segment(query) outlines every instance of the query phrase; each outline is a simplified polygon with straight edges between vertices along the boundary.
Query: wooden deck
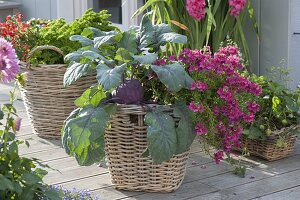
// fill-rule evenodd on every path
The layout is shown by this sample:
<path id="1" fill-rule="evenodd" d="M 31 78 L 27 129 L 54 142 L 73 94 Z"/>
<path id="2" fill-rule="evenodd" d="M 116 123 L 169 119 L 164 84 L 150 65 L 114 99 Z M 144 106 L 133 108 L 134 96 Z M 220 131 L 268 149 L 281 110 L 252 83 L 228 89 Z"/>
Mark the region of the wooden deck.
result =
<path id="1" fill-rule="evenodd" d="M 60 141 L 51 141 L 42 139 L 33 134 L 22 102 L 18 101 L 16 104 L 20 117 L 23 118 L 21 131 L 18 135 L 19 138 L 28 140 L 31 146 L 28 149 L 25 145 L 20 147 L 20 153 L 25 156 L 38 158 L 53 168 L 60 171 L 51 170 L 45 179 L 45 183 L 63 185 L 68 188 L 73 188 L 88 189 L 96 196 L 103 200 L 124 199 L 129 200 L 149 200 L 153 199 L 174 200 L 190 199 L 195 200 L 203 200 L 233 199 L 242 200 L 248 199 L 281 200 L 296 200 L 300 199 L 300 140 L 297 141 L 295 153 L 290 157 L 285 159 L 273 162 L 268 162 L 254 158 L 246 159 L 248 168 L 246 178 L 240 178 L 234 175 L 229 171 L 230 167 L 225 163 L 217 165 L 201 151 L 197 142 L 193 144 L 186 175 L 183 183 L 179 189 L 173 193 L 166 193 L 162 194 L 156 193 L 132 192 L 122 191 L 117 190 L 111 185 L 109 172 L 105 165 L 97 166 L 79 167 L 74 158 L 70 157 L 66 154 L 61 146 Z M 8 91 L 13 87 L 6 85 L 0 84 L 0 105 L 8 101 Z"/>

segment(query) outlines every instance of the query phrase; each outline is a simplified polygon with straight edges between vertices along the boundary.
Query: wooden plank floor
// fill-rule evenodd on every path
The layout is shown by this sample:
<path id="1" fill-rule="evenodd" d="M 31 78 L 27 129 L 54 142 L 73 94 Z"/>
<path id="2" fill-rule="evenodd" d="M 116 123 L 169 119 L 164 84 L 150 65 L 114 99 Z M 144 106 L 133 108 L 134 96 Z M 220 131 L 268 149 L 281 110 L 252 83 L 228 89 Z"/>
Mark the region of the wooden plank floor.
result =
<path id="1" fill-rule="evenodd" d="M 98 166 L 96 165 L 85 167 L 78 166 L 74 158 L 68 156 L 61 146 L 60 141 L 46 140 L 40 138 L 33 134 L 22 101 L 15 102 L 20 116 L 23 118 L 21 131 L 18 135 L 19 138 L 28 140 L 30 144 L 29 149 L 25 145 L 20 147 L 20 153 L 27 157 L 32 157 L 40 159 L 43 163 L 47 164 L 53 168 L 45 178 L 45 182 L 49 184 L 59 184 L 71 189 L 74 187 L 82 189 L 89 189 L 93 195 L 98 197 L 103 200 L 123 199 L 130 200 L 150 200 L 154 199 L 171 200 L 180 200 L 184 199 L 201 200 L 235 199 L 240 200 L 248 199 L 279 200 L 296 200 L 300 199 L 300 141 L 297 140 L 295 153 L 290 157 L 282 160 L 272 162 L 268 162 L 255 158 L 250 158 L 244 159 L 248 168 L 247 174 L 245 178 L 240 178 L 234 175 L 230 171 L 230 167 L 225 163 L 217 165 L 201 151 L 197 142 L 193 144 L 186 175 L 182 185 L 175 193 L 150 193 L 121 191 L 117 190 L 111 185 L 109 172 L 104 163 Z M 13 86 L 0 84 L 0 105 L 9 101 L 8 92 Z"/>

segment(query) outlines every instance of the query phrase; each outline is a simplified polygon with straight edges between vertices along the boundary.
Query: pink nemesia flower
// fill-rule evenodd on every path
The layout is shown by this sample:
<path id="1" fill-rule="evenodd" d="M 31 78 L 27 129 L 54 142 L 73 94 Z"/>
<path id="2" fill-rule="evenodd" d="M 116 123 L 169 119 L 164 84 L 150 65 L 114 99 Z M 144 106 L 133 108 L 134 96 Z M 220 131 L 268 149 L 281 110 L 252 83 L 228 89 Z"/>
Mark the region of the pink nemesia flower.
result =
<path id="1" fill-rule="evenodd" d="M 11 82 L 15 77 L 17 73 L 18 73 L 20 69 L 19 65 L 19 61 L 16 54 L 14 49 L 11 43 L 2 38 L 0 38 L 0 81 L 2 81 L 5 83 Z"/>
<path id="2" fill-rule="evenodd" d="M 255 118 L 254 114 L 250 113 L 250 114 L 243 115 L 245 116 L 243 117 L 245 121 L 249 123 L 253 122 Z"/>
<path id="3" fill-rule="evenodd" d="M 252 102 L 248 102 L 247 104 L 248 104 L 247 108 L 249 112 L 253 113 L 257 113 L 260 109 L 260 105 L 256 103 Z"/>
<path id="4" fill-rule="evenodd" d="M 220 150 L 216 152 L 215 151 L 214 156 L 216 164 L 219 164 L 222 159 L 223 159 L 223 154 L 224 156 L 223 151 Z"/>
<path id="5" fill-rule="evenodd" d="M 200 113 L 204 112 L 204 108 L 203 104 L 195 104 L 195 103 L 193 100 L 189 105 L 189 109 L 194 112 L 200 112 Z"/>
<path id="6" fill-rule="evenodd" d="M 205 125 L 201 123 L 197 123 L 196 127 L 195 128 L 196 134 L 199 135 L 204 135 L 208 133 L 208 130 Z"/>
<path id="7" fill-rule="evenodd" d="M 201 21 L 205 16 L 206 12 L 205 7 L 206 7 L 206 3 L 205 0 L 186 0 L 186 8 L 190 16 L 195 19 L 199 21 Z"/>

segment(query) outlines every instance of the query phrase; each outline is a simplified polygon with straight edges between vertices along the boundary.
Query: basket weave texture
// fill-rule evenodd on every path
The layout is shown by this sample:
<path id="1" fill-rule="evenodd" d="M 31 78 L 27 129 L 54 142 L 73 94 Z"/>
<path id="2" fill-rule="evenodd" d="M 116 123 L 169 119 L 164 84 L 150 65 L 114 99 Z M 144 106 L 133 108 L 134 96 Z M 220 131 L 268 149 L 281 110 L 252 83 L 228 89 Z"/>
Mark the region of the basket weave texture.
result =
<path id="1" fill-rule="evenodd" d="M 287 135 L 285 139 L 286 145 L 285 147 L 277 147 L 276 142 L 279 138 L 279 134 L 269 137 L 265 140 L 254 140 L 247 138 L 247 136 L 242 135 L 241 140 L 241 149 L 246 148 L 250 154 L 265 159 L 269 161 L 273 161 L 285 158 L 289 156 L 293 153 L 294 149 L 294 145 L 296 140 L 296 136 L 294 135 Z"/>
<path id="2" fill-rule="evenodd" d="M 105 139 L 105 143 L 106 156 L 108 160 L 108 164 L 113 184 L 118 189 L 133 191 L 160 192 L 173 192 L 180 186 L 184 178 L 189 153 L 187 152 L 173 156 L 170 160 L 159 165 L 155 165 L 150 157 L 143 157 L 142 154 L 147 147 L 147 135 L 146 131 L 147 127 L 144 123 L 144 117 L 146 113 L 144 107 L 133 105 L 118 105 L 118 110 L 111 120 L 111 127 L 106 130 Z"/>
<path id="3" fill-rule="evenodd" d="M 22 67 L 23 71 L 26 75 L 26 85 L 21 87 L 21 93 L 30 122 L 34 132 L 40 137 L 48 139 L 60 139 L 61 135 L 61 130 L 64 121 L 75 108 L 74 101 L 77 98 L 89 87 L 96 82 L 95 76 L 87 76 L 81 78 L 71 86 L 64 88 L 63 83 L 64 75 L 68 66 L 64 64 L 58 65 L 39 65 L 35 67 Z"/>

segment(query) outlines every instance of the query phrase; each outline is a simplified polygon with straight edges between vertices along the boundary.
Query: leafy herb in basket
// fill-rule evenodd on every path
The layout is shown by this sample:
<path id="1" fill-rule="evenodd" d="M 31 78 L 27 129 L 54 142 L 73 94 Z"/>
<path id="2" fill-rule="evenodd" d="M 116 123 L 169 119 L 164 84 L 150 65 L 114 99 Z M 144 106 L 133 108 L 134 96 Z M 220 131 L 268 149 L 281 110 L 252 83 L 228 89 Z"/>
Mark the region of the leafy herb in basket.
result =
<path id="1" fill-rule="evenodd" d="M 277 134 L 279 134 L 279 138 L 277 141 L 277 146 L 281 147 L 285 147 L 285 137 L 290 134 L 297 134 L 297 126 L 299 125 L 300 119 L 299 111 L 300 105 L 300 90 L 299 86 L 296 90 L 289 90 L 284 82 L 281 83 L 266 77 L 262 76 L 258 76 L 252 75 L 252 80 L 258 83 L 262 88 L 262 93 L 259 99 L 260 110 L 255 116 L 255 120 L 249 128 L 243 133 L 250 139 L 260 139 L 264 140 Z M 281 81 L 288 80 L 282 77 Z M 286 77 L 287 73 L 280 75 Z"/>
<path id="2" fill-rule="evenodd" d="M 79 108 L 73 111 L 66 120 L 63 132 L 63 145 L 67 153 L 75 156 L 80 165 L 89 165 L 104 159 L 104 139 L 105 129 L 109 127 L 108 121 L 116 111 L 116 103 L 125 104 L 135 104 L 144 105 L 147 109 L 147 101 L 154 103 L 160 102 L 166 104 L 174 103 L 172 115 L 176 116 L 180 121 L 175 129 L 175 120 L 160 107 L 146 114 L 145 121 L 149 126 L 147 130 L 148 146 L 145 155 L 150 154 L 155 164 L 168 160 L 174 155 L 188 150 L 195 136 L 189 110 L 184 102 L 178 102 L 181 98 L 175 94 L 183 89 L 189 89 L 193 81 L 179 62 L 170 61 L 163 66 L 158 65 L 158 58 L 164 55 L 161 47 L 169 43 L 186 43 L 186 37 L 173 32 L 167 24 L 153 25 L 147 13 L 143 18 L 140 26 L 121 33 L 115 31 L 105 32 L 95 28 L 84 29 L 83 35 L 73 35 L 71 40 L 80 42 L 83 47 L 65 57 L 70 63 L 65 74 L 64 83 L 66 87 L 84 75 L 97 71 L 97 78 L 99 85 L 91 86 L 75 103 Z M 154 96 L 161 88 L 165 95 L 170 96 L 169 101 L 165 99 Z"/>
<path id="3" fill-rule="evenodd" d="M 50 21 L 47 26 L 42 28 L 40 31 L 38 45 L 50 45 L 55 46 L 59 48 L 66 54 L 74 51 L 80 48 L 80 43 L 69 40 L 69 36 L 79 34 L 86 28 L 89 27 L 94 27 L 106 31 L 115 30 L 116 28 L 112 26 L 108 19 L 110 16 L 106 10 L 100 11 L 98 14 L 91 9 L 89 9 L 79 18 L 68 24 L 63 18 Z M 34 62 L 44 64 L 60 64 L 64 63 L 61 56 L 57 56 L 57 54 L 51 51 L 47 51 L 39 54 L 35 56 L 35 61 L 31 61 Z"/>

